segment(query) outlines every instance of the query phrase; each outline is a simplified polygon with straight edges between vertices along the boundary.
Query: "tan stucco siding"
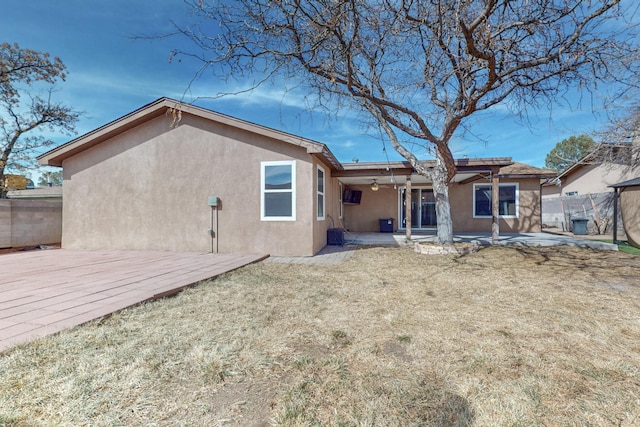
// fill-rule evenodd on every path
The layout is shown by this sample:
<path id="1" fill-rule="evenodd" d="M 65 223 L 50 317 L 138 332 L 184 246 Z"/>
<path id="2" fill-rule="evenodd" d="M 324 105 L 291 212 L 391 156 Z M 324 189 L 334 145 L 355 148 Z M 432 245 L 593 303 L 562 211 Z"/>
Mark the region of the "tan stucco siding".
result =
<path id="1" fill-rule="evenodd" d="M 630 244 L 640 249 L 640 186 L 634 186 L 620 189 L 620 204 L 622 217 L 625 231 L 628 240 Z"/>
<path id="2" fill-rule="evenodd" d="M 348 230 L 356 232 L 374 232 L 379 231 L 379 218 L 395 218 L 394 231 L 402 227 L 400 222 L 399 202 L 400 192 L 391 186 L 381 186 L 377 192 L 373 192 L 368 186 L 349 186 L 350 189 L 363 191 L 361 205 L 345 205 L 344 225 Z M 500 218 L 500 231 L 505 233 L 516 232 L 541 232 L 540 213 L 540 182 L 536 179 L 525 179 L 516 181 L 512 179 L 503 179 L 500 183 L 509 183 L 518 182 L 519 210 L 517 218 Z M 450 186 L 450 199 L 454 232 L 491 232 L 491 218 L 473 218 L 473 183 L 461 185 L 455 183 Z M 413 188 L 428 188 L 428 186 L 419 185 Z"/>
<path id="3" fill-rule="evenodd" d="M 553 198 L 558 197 L 562 195 L 562 188 L 558 185 L 553 184 L 550 184 L 542 186 L 541 193 L 543 199 L 549 198 Z"/>
<path id="4" fill-rule="evenodd" d="M 580 167 L 566 176 L 561 178 L 561 186 L 551 185 L 543 187 L 543 198 L 565 196 L 569 194 L 580 195 L 603 193 L 612 192 L 609 186 L 632 178 L 634 177 L 633 172 L 623 165 L 611 164 L 588 164 Z"/>
<path id="5" fill-rule="evenodd" d="M 211 250 L 212 240 L 207 231 L 211 226 L 211 209 L 208 205 L 208 196 L 219 197 L 217 247 L 220 252 L 250 252 L 277 255 L 313 255 L 312 235 L 315 213 L 310 192 L 315 174 L 313 159 L 303 148 L 185 114 L 179 125 L 172 129 L 170 117 L 159 117 L 65 160 L 64 165 L 64 193 L 63 248 L 110 248 L 144 250 L 168 250 L 206 252 Z M 260 174 L 262 161 L 292 160 L 296 160 L 296 221 L 260 221 Z"/>
<path id="6" fill-rule="evenodd" d="M 312 249 L 315 254 L 327 245 L 327 229 L 337 227 L 341 227 L 338 220 L 339 212 L 339 183 L 337 179 L 332 177 L 330 167 L 322 162 L 315 160 L 314 165 L 314 178 L 312 191 L 310 191 L 312 198 L 314 223 L 313 232 Z M 324 171 L 325 175 L 325 185 L 324 200 L 325 214 L 324 219 L 318 219 L 317 213 L 318 211 L 317 172 L 317 167 L 321 167 Z"/>
<path id="7" fill-rule="evenodd" d="M 398 190 L 394 189 L 392 185 L 380 185 L 378 191 L 372 191 L 369 185 L 349 185 L 349 189 L 362 191 L 361 204 L 345 204 L 343 222 L 346 229 L 355 232 L 366 232 L 379 231 L 380 227 L 379 220 L 385 218 L 394 218 L 394 232 L 398 227 Z"/>
<path id="8" fill-rule="evenodd" d="M 519 232 L 541 232 L 540 214 L 541 210 L 540 201 L 540 181 L 536 179 L 524 179 L 520 180 L 506 179 L 501 179 L 500 184 L 518 182 L 518 214 L 516 218 L 499 218 L 500 232 L 512 233 Z M 491 232 L 491 218 L 473 218 L 473 200 L 474 182 L 462 185 L 453 183 L 450 192 L 454 232 Z M 474 183 L 486 183 L 481 180 Z"/>

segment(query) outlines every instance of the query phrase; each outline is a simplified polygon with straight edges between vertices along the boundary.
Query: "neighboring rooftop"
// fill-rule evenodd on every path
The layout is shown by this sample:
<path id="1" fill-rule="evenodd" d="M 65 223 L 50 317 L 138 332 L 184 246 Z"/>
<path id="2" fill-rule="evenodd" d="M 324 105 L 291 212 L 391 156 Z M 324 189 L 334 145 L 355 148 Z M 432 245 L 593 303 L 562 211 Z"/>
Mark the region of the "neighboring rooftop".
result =
<path id="1" fill-rule="evenodd" d="M 513 176 L 524 177 L 549 178 L 557 177 L 557 173 L 553 170 L 540 168 L 528 165 L 523 163 L 518 162 L 514 162 L 510 165 L 501 167 L 500 172 L 500 177 L 509 177 Z"/>
<path id="2" fill-rule="evenodd" d="M 32 189 L 18 190 L 9 191 L 7 194 L 7 198 L 12 199 L 62 199 L 62 186 L 54 186 L 52 187 L 40 187 Z"/>

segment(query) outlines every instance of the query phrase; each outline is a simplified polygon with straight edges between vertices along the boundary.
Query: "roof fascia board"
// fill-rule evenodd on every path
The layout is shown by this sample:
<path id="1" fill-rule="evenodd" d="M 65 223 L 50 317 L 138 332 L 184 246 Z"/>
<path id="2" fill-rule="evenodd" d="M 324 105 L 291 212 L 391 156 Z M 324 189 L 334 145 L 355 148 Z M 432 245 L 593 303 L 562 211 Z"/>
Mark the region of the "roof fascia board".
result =
<path id="1" fill-rule="evenodd" d="M 332 176 L 337 177 L 354 177 L 381 176 L 402 175 L 406 176 L 411 175 L 414 171 L 410 168 L 396 168 L 388 170 L 384 168 L 376 168 L 372 169 L 346 170 L 337 171 L 333 173 Z"/>
<path id="2" fill-rule="evenodd" d="M 602 162 L 595 161 L 597 157 L 599 151 L 604 149 L 621 148 L 628 148 L 632 145 L 621 143 L 600 143 L 591 151 L 578 160 L 559 174 L 557 176 L 558 179 L 564 178 L 567 175 L 571 173 L 576 169 L 585 166 L 594 165 L 598 165 L 602 163 Z"/>
<path id="3" fill-rule="evenodd" d="M 506 157 L 504 158 L 486 158 L 458 159 L 454 160 L 457 171 L 490 171 L 492 166 L 508 166 L 514 163 L 511 158 Z M 408 161 L 395 161 L 393 162 L 376 162 L 346 163 L 343 165 L 345 171 L 372 171 L 389 168 L 395 171 L 401 169 L 413 169 Z M 435 166 L 435 160 L 427 160 L 421 162 L 427 168 Z"/>
<path id="4" fill-rule="evenodd" d="M 618 183 L 611 185 L 609 185 L 609 187 L 614 188 L 623 188 L 635 186 L 640 186 L 640 177 Z"/>
<path id="5" fill-rule="evenodd" d="M 511 179 L 547 179 L 555 177 L 555 175 L 549 174 L 532 174 L 528 173 L 530 174 L 500 174 L 499 176 L 500 178 Z"/>
<path id="6" fill-rule="evenodd" d="M 69 157 L 94 146 L 147 120 L 164 114 L 166 110 L 163 104 L 163 99 L 160 99 L 98 128 L 72 140 L 45 153 L 37 157 L 38 162 L 43 165 L 56 166 L 62 166 L 62 161 Z"/>
<path id="7" fill-rule="evenodd" d="M 186 113 L 243 130 L 304 148 L 310 154 L 319 154 L 331 165 L 337 169 L 341 169 L 340 163 L 326 145 L 300 137 L 235 118 L 209 110 L 167 98 L 161 98 L 132 112 L 68 142 L 41 155 L 37 159 L 42 165 L 62 166 L 62 161 L 69 157 L 98 144 L 147 120 L 165 114 L 172 109 L 178 109 L 181 113 Z"/>

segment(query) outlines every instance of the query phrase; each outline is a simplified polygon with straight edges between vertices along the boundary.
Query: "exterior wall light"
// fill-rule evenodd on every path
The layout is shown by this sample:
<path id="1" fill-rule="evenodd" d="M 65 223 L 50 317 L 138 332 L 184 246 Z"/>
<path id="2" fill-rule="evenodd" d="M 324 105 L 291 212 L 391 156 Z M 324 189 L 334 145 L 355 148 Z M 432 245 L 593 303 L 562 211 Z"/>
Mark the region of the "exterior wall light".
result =
<path id="1" fill-rule="evenodd" d="M 379 186 L 376 181 L 376 179 L 374 179 L 373 182 L 370 187 L 372 191 L 378 191 L 379 187 Z"/>

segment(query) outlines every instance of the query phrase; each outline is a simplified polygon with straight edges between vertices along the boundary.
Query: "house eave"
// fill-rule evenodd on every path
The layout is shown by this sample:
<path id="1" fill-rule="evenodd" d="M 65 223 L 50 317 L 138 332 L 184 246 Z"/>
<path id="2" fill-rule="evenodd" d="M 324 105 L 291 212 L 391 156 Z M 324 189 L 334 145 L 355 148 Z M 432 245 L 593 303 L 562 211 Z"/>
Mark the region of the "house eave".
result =
<path id="1" fill-rule="evenodd" d="M 640 186 L 640 177 L 618 183 L 611 185 L 607 187 L 614 188 L 622 188 Z"/>
<path id="2" fill-rule="evenodd" d="M 172 119 L 179 123 L 179 114 L 189 114 L 239 129 L 303 148 L 310 154 L 318 155 L 327 163 L 337 170 L 342 168 L 341 164 L 324 144 L 291 134 L 228 116 L 223 114 L 168 98 L 161 98 L 155 101 L 47 152 L 37 157 L 38 162 L 43 165 L 61 167 L 64 160 L 101 143 L 117 135 L 133 128 L 147 121 L 163 115 L 170 116 L 178 112 L 178 116 Z"/>
<path id="3" fill-rule="evenodd" d="M 165 114 L 167 110 L 162 104 L 161 100 L 156 101 L 104 125 L 57 147 L 37 157 L 38 162 L 42 165 L 61 167 L 64 160 L 101 143 L 117 135 L 137 126 L 146 121 Z"/>
<path id="4" fill-rule="evenodd" d="M 408 161 L 396 161 L 392 162 L 374 162 L 346 163 L 342 164 L 343 170 L 334 173 L 334 176 L 339 177 L 385 176 L 392 175 L 410 175 L 416 173 L 415 170 Z M 499 158 L 486 158 L 454 159 L 457 172 L 477 172 L 490 171 L 496 167 L 507 166 L 513 164 L 512 158 L 503 157 Z M 425 167 L 430 168 L 435 166 L 435 160 L 427 160 L 421 162 Z"/>
<path id="5" fill-rule="evenodd" d="M 631 145 L 624 143 L 600 143 L 590 152 L 585 155 L 574 163 L 558 174 L 557 177 L 560 180 L 572 174 L 576 170 L 582 167 L 592 165 L 597 165 L 602 163 L 601 158 L 599 161 L 600 152 L 601 150 L 624 149 L 628 149 Z M 556 185 L 553 181 L 548 183 L 544 185 Z"/>
<path id="6" fill-rule="evenodd" d="M 550 179 L 555 177 L 555 175 L 547 174 L 501 174 L 498 176 L 502 179 Z"/>

